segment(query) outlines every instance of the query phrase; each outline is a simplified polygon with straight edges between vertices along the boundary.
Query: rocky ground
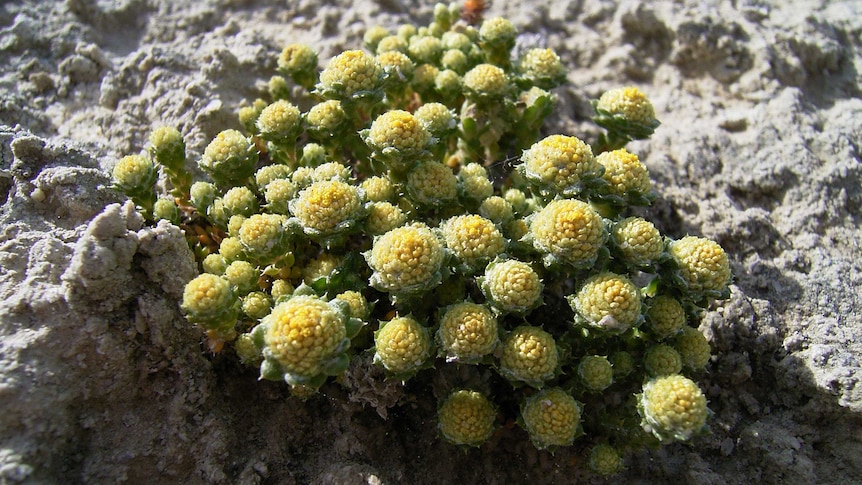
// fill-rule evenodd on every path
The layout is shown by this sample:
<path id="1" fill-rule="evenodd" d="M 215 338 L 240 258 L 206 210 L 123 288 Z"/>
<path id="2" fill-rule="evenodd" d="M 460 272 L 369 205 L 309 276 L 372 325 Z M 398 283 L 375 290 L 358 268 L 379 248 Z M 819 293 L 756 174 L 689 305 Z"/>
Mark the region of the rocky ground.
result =
<path id="1" fill-rule="evenodd" d="M 140 151 L 154 126 L 175 125 L 185 136 L 193 159 L 219 130 L 237 126 L 236 109 L 264 93 L 279 50 L 292 41 L 316 46 L 323 61 L 347 48 L 358 48 L 366 27 L 429 22 L 432 4 L 418 1 L 274 0 L 24 0 L 0 2 L 0 408 L 0 483 L 539 483 L 594 482 L 577 451 L 537 452 L 517 427 L 502 430 L 481 448 L 465 452 L 436 439 L 433 396 L 420 389 L 368 389 L 380 381 L 354 368 L 346 386 L 328 385 L 321 396 L 302 404 L 277 383 L 265 383 L 227 356 L 206 353 L 199 333 L 179 313 L 177 299 L 196 268 L 178 229 L 166 223 L 148 228 L 112 188 L 107 174 L 119 156 Z M 563 0 L 547 6 L 524 1 L 495 2 L 487 15 L 509 17 L 522 32 L 521 44 L 553 47 L 570 69 L 568 84 L 556 90 L 560 102 L 545 131 L 593 137 L 589 101 L 611 87 L 634 84 L 650 95 L 662 124 L 650 140 L 629 145 L 648 166 L 660 196 L 649 214 L 663 232 L 675 237 L 696 233 L 716 240 L 730 253 L 735 278 L 730 299 L 713 306 L 701 324 L 715 352 L 703 385 L 710 400 L 712 433 L 693 442 L 627 457 L 625 470 L 612 483 L 858 483 L 862 474 L 862 254 L 859 225 L 862 214 L 862 100 L 860 96 L 862 5 L 854 1 L 659 1 Z M 395 399 L 384 420 L 362 394 Z"/>

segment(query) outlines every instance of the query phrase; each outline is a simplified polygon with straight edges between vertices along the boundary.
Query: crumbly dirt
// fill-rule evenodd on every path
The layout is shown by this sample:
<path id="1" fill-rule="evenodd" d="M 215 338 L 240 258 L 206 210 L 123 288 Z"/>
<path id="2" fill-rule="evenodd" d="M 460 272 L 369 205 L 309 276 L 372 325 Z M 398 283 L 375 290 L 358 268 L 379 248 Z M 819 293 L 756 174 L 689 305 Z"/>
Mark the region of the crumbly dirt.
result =
<path id="1" fill-rule="evenodd" d="M 166 223 L 150 228 L 110 186 L 109 171 L 119 156 L 141 151 L 152 128 L 173 125 L 185 135 L 192 160 L 224 128 L 238 128 L 236 109 L 263 95 L 282 46 L 301 41 L 317 48 L 323 61 L 345 49 L 361 47 L 363 31 L 372 25 L 428 24 L 433 4 L 412 0 L 281 0 L 24 0 L 0 3 L 0 483 L 203 483 L 278 484 L 601 483 L 583 468 L 585 458 L 577 447 L 552 454 L 535 450 L 517 426 L 504 428 L 480 448 L 463 451 L 436 439 L 434 385 L 391 386 L 356 359 L 345 385 L 329 384 L 306 403 L 290 396 L 284 384 L 260 382 L 230 354 L 212 355 L 177 309 L 183 286 L 196 272 L 194 261 L 178 229 Z M 862 252 L 859 226 L 862 215 L 862 97 L 860 91 L 862 4 L 855 1 L 804 0 L 666 1 L 561 0 L 547 5 L 524 1 L 495 1 L 486 16 L 507 16 L 521 31 L 520 45 L 553 47 L 569 68 L 569 82 L 555 91 L 560 101 L 544 131 L 594 138 L 589 102 L 607 89 L 633 83 L 650 95 L 662 124 L 650 140 L 629 144 L 648 167 L 660 197 L 648 212 L 662 232 L 676 238 L 692 233 L 717 240 L 730 255 L 735 276 L 731 298 L 713 306 L 700 324 L 715 352 L 702 383 L 713 411 L 709 436 L 631 456 L 613 483 L 772 484 L 850 484 L 862 478 Z"/>

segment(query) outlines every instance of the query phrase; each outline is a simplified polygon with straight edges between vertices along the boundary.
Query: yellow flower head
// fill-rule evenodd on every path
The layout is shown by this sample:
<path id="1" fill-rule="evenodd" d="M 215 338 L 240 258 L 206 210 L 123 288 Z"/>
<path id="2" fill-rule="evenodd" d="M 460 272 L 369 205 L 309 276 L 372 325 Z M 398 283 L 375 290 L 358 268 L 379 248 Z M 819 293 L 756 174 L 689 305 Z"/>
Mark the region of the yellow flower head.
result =
<path id="1" fill-rule="evenodd" d="M 349 227 L 355 222 L 362 206 L 360 194 L 354 186 L 338 180 L 328 180 L 315 182 L 307 188 L 300 192 L 299 196 L 290 203 L 290 209 L 300 222 L 304 232 L 308 235 L 331 235 Z"/>
<path id="2" fill-rule="evenodd" d="M 448 307 L 440 319 L 440 325 L 438 333 L 441 348 L 448 359 L 466 363 L 472 363 L 491 353 L 499 341 L 497 320 L 489 309 L 485 306 L 470 302 L 463 302 Z"/>
<path id="3" fill-rule="evenodd" d="M 400 375 L 412 373 L 421 368 L 430 356 L 431 342 L 428 330 L 411 317 L 399 317 L 387 322 L 381 323 L 381 327 L 375 334 L 375 362 L 379 362 L 390 372 Z"/>
<path id="4" fill-rule="evenodd" d="M 605 356 L 590 355 L 582 358 L 577 367 L 577 372 L 581 382 L 589 392 L 601 392 L 612 384 L 613 380 L 613 369 L 609 360 Z"/>
<path id="5" fill-rule="evenodd" d="M 639 404 L 638 409 L 642 417 L 642 426 L 662 441 L 671 441 L 675 440 L 686 441 L 705 429 L 708 412 L 706 398 L 696 383 L 689 379 L 680 375 L 671 375 L 650 380 L 644 385 L 643 393 L 639 395 Z"/>
<path id="6" fill-rule="evenodd" d="M 681 357 L 683 365 L 691 370 L 698 371 L 702 370 L 708 363 L 711 355 L 711 351 L 709 343 L 706 337 L 696 328 L 685 326 L 676 338 L 674 346 L 679 353 Z"/>
<path id="7" fill-rule="evenodd" d="M 655 122 L 655 111 L 652 104 L 643 92 L 634 86 L 609 90 L 602 94 L 597 104 L 597 109 L 606 111 L 612 115 L 619 115 L 628 121 L 642 124 L 649 125 Z"/>
<path id="8" fill-rule="evenodd" d="M 380 53 L 376 57 L 384 72 L 387 74 L 386 83 L 390 85 L 402 85 L 407 83 L 412 79 L 415 68 L 414 62 L 405 54 L 396 50 L 392 50 Z"/>
<path id="9" fill-rule="evenodd" d="M 426 103 L 419 107 L 414 113 L 416 117 L 425 127 L 428 132 L 435 136 L 439 136 L 450 132 L 456 128 L 457 122 L 453 113 L 447 106 L 441 103 Z"/>
<path id="10" fill-rule="evenodd" d="M 316 297 L 308 296 L 295 296 L 275 306 L 270 314 L 263 319 L 261 324 L 265 326 L 264 339 L 264 357 L 274 359 L 286 373 L 308 379 L 312 378 L 323 372 L 325 363 L 344 349 L 346 335 L 345 316 L 326 302 Z"/>
<path id="11" fill-rule="evenodd" d="M 601 166 L 595 158 L 589 145 L 575 137 L 562 135 L 551 135 L 537 142 L 524 152 L 521 158 L 523 162 L 524 172 L 527 178 L 541 189 L 553 193 L 579 192 L 582 182 L 597 178 L 601 172 Z"/>
<path id="12" fill-rule="evenodd" d="M 521 411 L 521 415 L 526 429 L 534 445 L 539 449 L 544 449 L 555 446 L 570 446 L 580 431 L 581 410 L 580 406 L 571 395 L 559 388 L 551 388 L 539 392 L 527 399 Z"/>
<path id="13" fill-rule="evenodd" d="M 639 290 L 627 277 L 608 272 L 589 277 L 577 294 L 570 298 L 573 309 L 591 326 L 604 329 L 611 332 L 623 332 L 638 322 L 641 316 L 641 298 Z"/>
<path id="14" fill-rule="evenodd" d="M 679 352 L 669 345 L 663 344 L 658 344 L 653 346 L 645 353 L 643 363 L 644 368 L 649 376 L 654 377 L 658 377 L 679 374 L 682 369 L 682 360 Z"/>
<path id="15" fill-rule="evenodd" d="M 651 222 L 639 217 L 630 217 L 614 224 L 610 234 L 624 261 L 637 265 L 644 265 L 656 261 L 661 255 L 664 249 L 664 241 L 659 231 Z"/>
<path id="16" fill-rule="evenodd" d="M 393 229 L 376 239 L 370 252 L 366 253 L 366 258 L 373 272 L 370 283 L 379 290 L 397 294 L 424 291 L 440 283 L 442 276 L 440 271 L 444 260 L 443 246 L 425 224 L 412 224 L 410 225 Z"/>
<path id="17" fill-rule="evenodd" d="M 496 411 L 492 403 L 481 393 L 468 390 L 459 390 L 450 394 L 441 406 L 438 412 L 439 429 L 443 438 L 455 445 L 478 446 L 487 440 L 493 432 L 496 415 Z"/>
<path id="18" fill-rule="evenodd" d="M 657 338 L 662 339 L 676 334 L 686 323 L 686 317 L 685 312 L 681 304 L 677 300 L 672 297 L 664 295 L 660 295 L 651 300 L 646 315 L 647 324 Z"/>
<path id="19" fill-rule="evenodd" d="M 390 178 L 383 176 L 372 176 L 363 180 L 360 186 L 365 191 L 367 200 L 375 202 L 391 201 L 396 194 L 395 188 Z"/>
<path id="20" fill-rule="evenodd" d="M 546 264 L 558 262 L 572 265 L 576 267 L 585 267 L 593 264 L 606 238 L 606 233 L 601 216 L 586 203 L 575 199 L 559 199 L 551 202 L 535 215 L 530 225 L 530 232 L 535 248 L 551 257 L 545 259 Z"/>
<path id="21" fill-rule="evenodd" d="M 403 225 L 407 222 L 407 217 L 401 209 L 389 202 L 384 201 L 382 202 L 373 202 L 368 205 L 368 213 L 364 226 L 366 231 L 372 235 L 381 235 L 391 230 Z"/>
<path id="22" fill-rule="evenodd" d="M 551 89 L 560 85 L 566 78 L 566 71 L 558 55 L 551 49 L 534 48 L 526 51 L 519 61 L 519 70 L 522 76 L 528 80 L 535 86 L 545 89 Z"/>
<path id="23" fill-rule="evenodd" d="M 184 288 L 183 298 L 181 307 L 192 321 L 205 320 L 225 312 L 237 301 L 234 293 L 228 280 L 212 274 L 204 273 L 191 280 Z"/>
<path id="24" fill-rule="evenodd" d="M 337 99 L 350 99 L 358 95 L 377 90 L 381 87 L 384 73 L 381 67 L 373 57 L 360 50 L 348 50 L 331 59 L 324 70 L 320 74 L 320 85 L 325 96 Z"/>
<path id="25" fill-rule="evenodd" d="M 131 193 L 143 191 L 151 191 L 158 178 L 158 172 L 155 166 L 150 160 L 143 156 L 139 155 L 129 155 L 120 159 L 113 169 L 112 174 L 114 180 L 117 186 L 126 193 Z"/>
<path id="26" fill-rule="evenodd" d="M 498 99 L 504 97 L 509 93 L 510 87 L 509 79 L 504 70 L 499 67 L 492 64 L 479 64 L 465 73 L 463 80 L 463 84 L 465 88 L 465 95 L 475 99 Z"/>
<path id="27" fill-rule="evenodd" d="M 211 174 L 218 183 L 237 183 L 233 185 L 241 185 L 241 182 L 253 174 L 259 157 L 259 153 L 250 139 L 237 130 L 229 129 L 221 132 L 208 144 L 203 155 L 199 161 L 200 168 Z"/>
<path id="28" fill-rule="evenodd" d="M 725 290 L 730 281 L 731 274 L 728 257 L 724 250 L 715 242 L 708 239 L 694 236 L 687 236 L 670 244 L 669 251 L 680 270 L 682 278 L 686 282 L 689 291 L 696 293 L 707 291 L 715 291 L 720 292 Z"/>
<path id="29" fill-rule="evenodd" d="M 305 121 L 310 134 L 314 135 L 317 139 L 324 140 L 329 139 L 331 136 L 339 134 L 349 121 L 347 115 L 343 109 L 341 101 L 337 100 L 328 100 L 317 104 L 308 111 L 305 116 Z"/>
<path id="30" fill-rule="evenodd" d="M 430 135 L 419 120 L 411 113 L 401 110 L 391 110 L 377 117 L 372 124 L 365 142 L 374 150 L 383 150 L 390 148 L 400 151 L 412 152 L 421 150 L 427 147 L 431 139 Z"/>
<path id="31" fill-rule="evenodd" d="M 604 477 L 608 477 L 617 473 L 623 468 L 622 459 L 615 448 L 607 444 L 598 444 L 592 448 L 589 457 L 589 465 L 592 470 L 599 475 Z"/>
<path id="32" fill-rule="evenodd" d="M 489 261 L 502 253 L 506 246 L 506 240 L 493 222 L 479 215 L 473 214 L 467 214 L 453 217 L 441 223 L 440 228 L 446 245 L 460 261 L 469 267 L 475 269 L 482 267 Z"/>
<path id="33" fill-rule="evenodd" d="M 538 306 L 542 300 L 543 285 L 539 276 L 533 268 L 527 263 L 515 260 L 507 260 L 491 263 L 486 269 L 485 274 L 480 283 L 482 291 L 491 305 L 501 313 L 523 313 Z"/>
<path id="34" fill-rule="evenodd" d="M 318 59 L 317 55 L 309 46 L 302 44 L 291 44 L 284 48 L 280 54 L 278 60 L 278 69 L 283 72 L 288 74 L 303 73 L 316 70 Z"/>
<path id="35" fill-rule="evenodd" d="M 263 139 L 277 143 L 294 143 L 301 128 L 301 114 L 298 108 L 287 100 L 277 100 L 262 110 L 256 122 L 260 135 Z"/>
<path id="36" fill-rule="evenodd" d="M 457 178 L 449 167 L 436 161 L 426 161 L 420 163 L 411 169 L 407 177 L 406 190 L 411 199 L 420 205 L 434 207 L 442 205 L 455 199 L 458 193 L 458 182 Z"/>
<path id="37" fill-rule="evenodd" d="M 605 169 L 603 177 L 608 184 L 606 189 L 611 195 L 624 196 L 633 193 L 648 195 L 652 190 L 652 185 L 647 168 L 639 160 L 637 155 L 629 153 L 624 148 L 602 153 L 596 159 Z"/>
<path id="38" fill-rule="evenodd" d="M 500 357 L 500 371 L 503 376 L 512 381 L 519 381 L 540 389 L 544 382 L 554 376 L 559 362 L 559 353 L 553 336 L 540 328 L 527 325 L 521 325 L 508 334 L 501 344 L 502 351 Z"/>

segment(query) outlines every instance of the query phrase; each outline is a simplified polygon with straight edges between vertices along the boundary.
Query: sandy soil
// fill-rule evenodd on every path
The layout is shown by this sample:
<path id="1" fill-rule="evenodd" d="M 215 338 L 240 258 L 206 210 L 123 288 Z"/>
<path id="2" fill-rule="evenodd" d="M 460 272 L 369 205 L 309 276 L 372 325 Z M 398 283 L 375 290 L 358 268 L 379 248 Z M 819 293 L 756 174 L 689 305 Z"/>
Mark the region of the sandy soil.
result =
<path id="1" fill-rule="evenodd" d="M 359 47 L 366 27 L 429 22 L 432 4 L 417 1 L 135 0 L 18 1 L 0 2 L 0 411 L 0 483 L 41 483 L 574 483 L 599 481 L 585 472 L 578 447 L 553 454 L 536 451 L 519 428 L 504 429 L 479 449 L 464 452 L 436 439 L 431 390 L 380 387 L 379 378 L 354 368 L 348 386 L 328 385 L 321 396 L 301 404 L 278 383 L 263 383 L 229 357 L 205 353 L 200 336 L 179 314 L 177 299 L 196 269 L 178 229 L 166 224 L 148 228 L 109 186 L 108 172 L 119 156 L 142 150 L 151 129 L 167 123 L 183 131 L 193 160 L 219 130 L 237 126 L 236 109 L 264 93 L 279 50 L 290 42 L 305 42 L 317 48 L 323 61 L 345 49 Z M 712 307 L 701 324 L 715 352 L 703 383 L 713 411 L 710 436 L 629 457 L 617 483 L 859 483 L 862 479 L 862 253 L 860 249 L 862 102 L 860 95 L 862 4 L 854 1 L 658 1 L 562 0 L 549 5 L 499 0 L 487 15 L 509 17 L 522 32 L 521 44 L 552 46 L 570 69 L 568 84 L 556 90 L 560 102 L 545 131 L 593 136 L 588 100 L 613 87 L 634 83 L 650 95 L 662 124 L 652 139 L 629 145 L 648 166 L 660 196 L 650 212 L 661 231 L 677 238 L 688 233 L 714 238 L 729 252 L 735 277 L 731 298 Z M 383 420 L 367 400 L 395 403 Z"/>

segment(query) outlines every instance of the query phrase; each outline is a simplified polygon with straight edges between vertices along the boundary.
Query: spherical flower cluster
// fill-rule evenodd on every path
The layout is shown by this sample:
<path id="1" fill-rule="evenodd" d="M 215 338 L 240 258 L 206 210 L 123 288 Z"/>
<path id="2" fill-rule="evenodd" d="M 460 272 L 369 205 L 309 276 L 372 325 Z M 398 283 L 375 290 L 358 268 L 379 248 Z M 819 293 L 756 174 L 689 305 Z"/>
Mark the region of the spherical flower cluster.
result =
<path id="1" fill-rule="evenodd" d="M 151 153 L 156 161 L 170 170 L 176 172 L 184 168 L 185 154 L 185 143 L 181 134 L 177 129 L 172 127 L 163 126 L 155 129 L 151 134 L 149 139 L 151 144 Z"/>
<path id="2" fill-rule="evenodd" d="M 464 197 L 476 201 L 482 201 L 493 195 L 493 183 L 485 176 L 466 176 L 463 174 L 459 174 Z"/>
<path id="3" fill-rule="evenodd" d="M 522 325 L 511 331 L 501 343 L 501 350 L 499 371 L 503 376 L 512 381 L 525 383 L 536 388 L 541 388 L 546 380 L 550 379 L 555 375 L 559 361 L 559 353 L 553 336 L 540 328 L 527 325 Z"/>
<path id="4" fill-rule="evenodd" d="M 604 272 L 588 278 L 577 294 L 570 297 L 571 306 L 588 325 L 611 332 L 623 332 L 637 323 L 641 317 L 641 302 L 640 291 L 627 277 L 608 272 Z"/>
<path id="5" fill-rule="evenodd" d="M 244 248 L 239 238 L 235 237 L 226 237 L 219 243 L 219 253 L 228 263 L 245 257 Z"/>
<path id="6" fill-rule="evenodd" d="M 443 136 L 453 131 L 457 126 L 457 122 L 454 114 L 447 106 L 441 103 L 435 103 L 426 103 L 419 107 L 414 113 L 415 117 L 419 120 L 430 134 L 436 137 Z"/>
<path id="7" fill-rule="evenodd" d="M 512 205 L 502 197 L 498 196 L 491 196 L 484 200 L 480 205 L 478 209 L 479 214 L 499 225 L 504 225 L 510 222 L 514 217 L 514 211 Z"/>
<path id="8" fill-rule="evenodd" d="M 314 182 L 330 180 L 338 180 L 346 182 L 350 180 L 352 173 L 351 168 L 339 162 L 326 162 L 315 167 L 312 176 L 312 181 Z"/>
<path id="9" fill-rule="evenodd" d="M 494 350 L 499 340 L 497 319 L 486 306 L 470 302 L 462 302 L 448 307 L 440 318 L 440 326 L 437 333 L 442 353 L 446 356 L 447 360 L 465 363 L 474 363 Z"/>
<path id="10" fill-rule="evenodd" d="M 381 327 L 375 334 L 375 352 L 374 361 L 379 363 L 392 373 L 398 375 L 410 374 L 420 369 L 429 358 L 431 347 L 431 340 L 428 330 L 411 317 L 399 317 L 387 322 L 381 322 Z"/>
<path id="11" fill-rule="evenodd" d="M 546 254 L 545 263 L 549 266 L 562 263 L 578 267 L 588 267 L 594 263 L 606 238 L 606 233 L 602 219 L 597 212 L 584 202 L 572 199 L 559 199 L 551 202 L 534 216 L 530 225 L 530 232 L 535 248 Z"/>
<path id="12" fill-rule="evenodd" d="M 221 184 L 242 185 L 242 182 L 253 174 L 259 158 L 259 153 L 253 143 L 247 137 L 237 130 L 228 129 L 221 132 L 209 143 L 205 150 L 204 154 L 198 162 L 201 169 L 210 174 L 216 182 Z"/>
<path id="13" fill-rule="evenodd" d="M 436 161 L 426 161 L 418 163 L 408 174 L 406 187 L 407 193 L 413 201 L 422 206 L 431 207 L 437 207 L 450 202 L 457 198 L 458 182 L 457 178 L 449 167 Z"/>
<path id="14" fill-rule="evenodd" d="M 337 269 L 343 262 L 341 257 L 328 253 L 320 253 L 317 257 L 313 258 L 306 263 L 302 271 L 303 282 L 307 285 L 311 286 L 321 279 L 328 279 Z"/>
<path id="15" fill-rule="evenodd" d="M 335 299 L 346 302 L 349 308 L 349 316 L 363 320 L 367 318 L 371 310 L 368 301 L 359 291 L 349 290 L 337 295 Z"/>
<path id="16" fill-rule="evenodd" d="M 459 74 L 464 74 L 470 65 L 470 60 L 464 52 L 458 49 L 449 49 L 444 51 L 440 60 L 440 64 L 444 69 L 451 70 Z"/>
<path id="17" fill-rule="evenodd" d="M 267 264 L 284 255 L 288 251 L 290 238 L 285 226 L 285 216 L 273 214 L 255 214 L 243 221 L 238 232 L 238 238 L 249 258 L 262 264 Z"/>
<path id="18" fill-rule="evenodd" d="M 184 289 L 181 308 L 190 322 L 197 323 L 207 329 L 220 331 L 228 335 L 232 331 L 237 319 L 239 299 L 232 289 L 228 280 L 216 275 L 204 273 L 191 280 Z"/>
<path id="19" fill-rule="evenodd" d="M 408 42 L 401 37 L 396 35 L 390 35 L 381 39 L 378 43 L 375 52 L 379 55 L 390 52 L 406 53 L 408 49 Z"/>
<path id="20" fill-rule="evenodd" d="M 648 196 L 652 190 L 652 185 L 647 168 L 640 161 L 637 155 L 630 153 L 624 149 L 620 149 L 612 151 L 605 152 L 596 157 L 596 161 L 604 167 L 603 179 L 608 183 L 603 192 L 619 197 L 634 196 Z"/>
<path id="21" fill-rule="evenodd" d="M 596 160 L 589 145 L 575 137 L 562 135 L 551 135 L 537 142 L 523 153 L 521 159 L 523 163 L 525 176 L 541 190 L 554 194 L 576 194 L 583 189 L 584 183 L 601 176 L 601 166 Z"/>
<path id="22" fill-rule="evenodd" d="M 254 289 L 258 289 L 258 283 L 261 273 L 249 262 L 243 260 L 239 260 L 231 263 L 226 267 L 223 276 L 231 285 L 239 296 L 245 296 Z"/>
<path id="23" fill-rule="evenodd" d="M 243 186 L 239 187 L 234 187 L 228 190 L 223 196 L 222 201 L 225 210 L 230 216 L 239 215 L 247 217 L 252 215 L 258 211 L 259 203 L 255 195 L 248 187 Z"/>
<path id="24" fill-rule="evenodd" d="M 480 285 L 483 293 L 493 307 L 500 313 L 524 313 L 541 304 L 543 287 L 541 279 L 534 269 L 527 263 L 515 260 L 494 261 L 487 266 L 484 277 L 480 279 Z"/>
<path id="25" fill-rule="evenodd" d="M 305 115 L 306 128 L 309 134 L 315 138 L 323 142 L 334 139 L 344 132 L 348 125 L 349 119 L 342 106 L 341 100 L 328 100 L 317 104 L 310 109 Z"/>
<path id="26" fill-rule="evenodd" d="M 646 265 L 656 261 L 661 255 L 664 249 L 664 241 L 659 231 L 651 222 L 639 217 L 629 217 L 614 224 L 611 230 L 611 237 L 622 258 L 625 262 L 640 266 Z"/>
<path id="27" fill-rule="evenodd" d="M 451 101 L 458 97 L 462 92 L 461 85 L 461 78 L 456 71 L 449 69 L 444 69 L 439 71 L 435 77 L 435 90 L 446 102 Z"/>
<path id="28" fill-rule="evenodd" d="M 498 46 L 510 48 L 514 45 L 517 34 L 517 30 L 513 23 L 507 19 L 500 17 L 486 19 L 480 27 L 479 32 L 480 39 L 484 43 L 491 44 Z"/>
<path id="29" fill-rule="evenodd" d="M 291 145 L 295 142 L 301 128 L 301 114 L 299 109 L 289 101 L 281 99 L 274 102 L 262 110 L 256 122 L 259 134 L 264 139 L 275 143 L 278 145 Z"/>
<path id="30" fill-rule="evenodd" d="M 298 73 L 306 73 L 312 71 L 317 68 L 318 56 L 309 46 L 302 44 L 291 44 L 283 49 L 278 58 L 278 69 L 285 74 L 294 75 Z"/>
<path id="31" fill-rule="evenodd" d="M 382 86 L 384 75 L 383 70 L 373 57 L 360 50 L 350 50 L 342 53 L 330 60 L 326 67 L 320 74 L 319 90 L 324 97 L 331 99 L 339 99 L 344 101 L 371 96 Z"/>
<path id="32" fill-rule="evenodd" d="M 396 194 L 395 188 L 390 178 L 382 176 L 374 176 L 364 179 L 360 185 L 360 187 L 365 191 L 367 200 L 375 202 L 391 201 Z"/>
<path id="33" fill-rule="evenodd" d="M 139 155 L 128 155 L 120 159 L 113 169 L 112 176 L 117 188 L 132 197 L 138 196 L 138 194 L 144 193 L 152 191 L 155 184 L 158 178 L 158 172 L 155 166 L 150 160 L 143 156 Z"/>
<path id="34" fill-rule="evenodd" d="M 289 166 L 280 164 L 275 164 L 273 165 L 266 165 L 257 170 L 254 176 L 255 178 L 255 184 L 260 192 L 265 191 L 268 185 L 275 180 L 286 179 L 290 178 L 292 171 Z"/>
<path id="35" fill-rule="evenodd" d="M 580 381 L 589 392 L 601 392 L 613 383 L 613 369 L 611 364 L 605 356 L 589 355 L 581 359 L 577 367 L 577 371 Z"/>
<path id="36" fill-rule="evenodd" d="M 648 375 L 652 377 L 658 377 L 679 374 L 682 368 L 682 360 L 680 354 L 673 347 L 663 344 L 658 344 L 651 347 L 644 356 L 643 365 Z"/>
<path id="37" fill-rule="evenodd" d="M 465 73 L 463 80 L 463 84 L 465 88 L 465 95 L 475 100 L 494 100 L 499 99 L 507 95 L 510 89 L 509 80 L 504 70 L 499 67 L 492 64 L 479 64 Z"/>
<path id="38" fill-rule="evenodd" d="M 707 291 L 718 292 L 725 290 L 730 281 L 731 275 L 728 256 L 720 245 L 708 239 L 694 236 L 688 236 L 669 244 L 669 252 L 678 266 L 682 277 L 690 292 L 699 293 Z"/>
<path id="39" fill-rule="evenodd" d="M 375 26 L 369 27 L 366 31 L 363 36 L 363 41 L 366 47 L 371 51 L 375 51 L 380 40 L 390 35 L 389 31 L 385 27 L 379 26 Z"/>
<path id="40" fill-rule="evenodd" d="M 386 74 L 385 86 L 404 86 L 412 79 L 415 68 L 415 64 L 408 56 L 401 52 L 394 50 L 383 52 L 378 54 L 376 58 L 378 62 Z"/>
<path id="41" fill-rule="evenodd" d="M 581 408 L 577 401 L 570 395 L 559 388 L 551 388 L 539 392 L 527 399 L 522 409 L 521 414 L 525 428 L 530 436 L 531 440 L 538 449 L 544 449 L 556 446 L 570 446 L 580 432 Z"/>
<path id="42" fill-rule="evenodd" d="M 696 328 L 685 326 L 676 338 L 674 345 L 676 349 L 680 354 L 683 365 L 691 370 L 698 371 L 704 369 L 711 355 L 711 351 L 709 343 L 705 336 Z"/>
<path id="43" fill-rule="evenodd" d="M 289 215 L 289 205 L 291 200 L 295 197 L 297 189 L 292 180 L 288 179 L 277 179 L 267 184 L 264 194 L 264 197 L 268 211 L 276 214 Z"/>
<path id="44" fill-rule="evenodd" d="M 543 89 L 551 89 L 558 86 L 564 82 L 566 78 L 566 71 L 558 55 L 551 49 L 534 48 L 526 51 L 520 59 L 518 67 L 521 75 L 528 80 L 533 85 Z"/>
<path id="45" fill-rule="evenodd" d="M 250 318 L 258 320 L 264 317 L 270 313 L 272 308 L 272 300 L 269 295 L 261 291 L 253 291 L 246 295 L 242 300 L 242 311 Z"/>
<path id="46" fill-rule="evenodd" d="M 377 156 L 392 164 L 397 168 L 401 168 L 405 165 L 409 166 L 415 162 L 414 157 L 424 151 L 432 140 L 431 136 L 420 121 L 411 113 L 401 110 L 391 110 L 377 117 L 372 124 L 369 130 L 363 132 L 363 136 L 366 143 L 375 152 Z"/>
<path id="47" fill-rule="evenodd" d="M 261 367 L 262 378 L 272 379 L 282 376 L 289 384 L 305 384 L 313 381 L 322 374 L 327 374 L 333 360 L 339 360 L 339 356 L 349 345 L 346 329 L 346 316 L 335 307 L 316 297 L 310 296 L 295 296 L 274 307 L 269 315 L 263 318 L 258 331 L 262 336 L 264 362 Z"/>
<path id="48" fill-rule="evenodd" d="M 407 221 L 407 216 L 400 208 L 390 203 L 391 202 L 373 202 L 368 205 L 367 214 L 364 227 L 367 232 L 371 235 L 381 235 L 398 227 L 404 225 Z"/>
<path id="49" fill-rule="evenodd" d="M 630 122 L 648 125 L 655 123 L 655 111 L 653 106 L 644 93 L 636 87 L 624 87 L 626 88 L 613 89 L 603 93 L 597 103 L 597 109 L 608 112 L 611 116 L 619 116 Z"/>
<path id="50" fill-rule="evenodd" d="M 670 441 L 675 440 L 686 441 L 705 429 L 708 412 L 706 398 L 696 383 L 685 377 L 677 375 L 652 379 L 643 386 L 643 393 L 639 395 L 639 401 L 638 410 L 642 418 L 642 425 L 646 431 L 650 432 L 661 441 Z"/>
<path id="51" fill-rule="evenodd" d="M 458 260 L 465 266 L 465 270 L 477 270 L 484 267 L 488 262 L 502 253 L 506 246 L 505 239 L 493 222 L 479 215 L 473 214 L 454 216 L 440 224 L 440 230 L 447 246 Z"/>
<path id="52" fill-rule="evenodd" d="M 444 248 L 428 227 L 423 224 L 413 224 L 394 229 L 375 239 L 372 249 L 365 254 L 367 262 L 374 272 L 370 279 L 370 284 L 378 290 L 397 294 L 403 294 L 423 291 L 439 284 L 442 279 L 441 269 L 444 259 Z"/>
<path id="53" fill-rule="evenodd" d="M 338 233 L 353 226 L 360 214 L 363 207 L 360 193 L 355 186 L 336 180 L 315 182 L 307 188 L 300 192 L 299 196 L 290 203 L 290 212 L 299 220 L 306 235 L 313 237 L 324 237 Z"/>
<path id="54" fill-rule="evenodd" d="M 436 64 L 442 52 L 443 48 L 441 40 L 436 37 L 428 35 L 418 35 L 410 38 L 407 52 L 415 62 L 420 63 Z"/>
<path id="55" fill-rule="evenodd" d="M 478 446 L 487 440 L 494 431 L 496 415 L 496 411 L 492 403 L 481 393 L 468 390 L 458 390 L 449 395 L 440 407 L 438 413 L 439 430 L 444 439 L 455 445 Z"/>
<path id="56" fill-rule="evenodd" d="M 197 181 L 192 184 L 189 191 L 189 199 L 192 204 L 201 215 L 206 214 L 209 206 L 211 205 L 218 195 L 218 191 L 215 185 L 209 182 Z"/>
<path id="57" fill-rule="evenodd" d="M 619 472 L 623 467 L 622 459 L 615 448 L 607 444 L 598 444 L 591 449 L 589 457 L 589 465 L 592 471 L 599 475 L 606 477 L 613 475 Z"/>
<path id="58" fill-rule="evenodd" d="M 672 297 L 664 295 L 660 295 L 651 300 L 646 315 L 647 324 L 657 338 L 661 339 L 666 338 L 675 334 L 685 325 L 686 321 L 685 311 L 679 301 Z"/>

